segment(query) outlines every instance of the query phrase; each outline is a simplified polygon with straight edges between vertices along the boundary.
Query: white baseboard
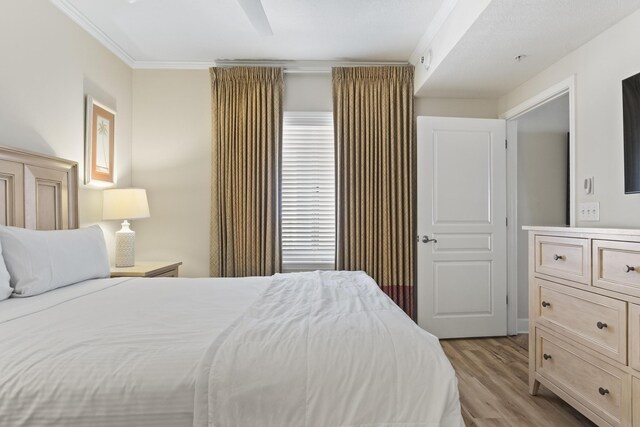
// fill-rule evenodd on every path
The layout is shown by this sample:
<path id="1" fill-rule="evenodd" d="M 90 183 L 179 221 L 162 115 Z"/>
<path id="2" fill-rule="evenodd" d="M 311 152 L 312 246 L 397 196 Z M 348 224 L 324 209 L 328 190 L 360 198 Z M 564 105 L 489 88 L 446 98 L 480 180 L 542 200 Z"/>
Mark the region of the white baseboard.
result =
<path id="1" fill-rule="evenodd" d="M 525 334 L 529 332 L 529 319 L 527 318 L 521 318 L 517 319 L 517 333 L 520 334 Z"/>

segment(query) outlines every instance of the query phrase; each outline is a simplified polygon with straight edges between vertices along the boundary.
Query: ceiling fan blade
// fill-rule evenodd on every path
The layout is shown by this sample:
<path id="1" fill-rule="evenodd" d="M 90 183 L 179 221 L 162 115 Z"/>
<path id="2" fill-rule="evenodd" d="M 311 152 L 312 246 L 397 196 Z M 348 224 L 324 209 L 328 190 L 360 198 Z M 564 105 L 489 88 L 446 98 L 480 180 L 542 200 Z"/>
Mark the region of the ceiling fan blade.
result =
<path id="1" fill-rule="evenodd" d="M 237 0 L 255 29 L 260 35 L 267 36 L 272 36 L 273 32 L 263 7 L 261 0 Z"/>

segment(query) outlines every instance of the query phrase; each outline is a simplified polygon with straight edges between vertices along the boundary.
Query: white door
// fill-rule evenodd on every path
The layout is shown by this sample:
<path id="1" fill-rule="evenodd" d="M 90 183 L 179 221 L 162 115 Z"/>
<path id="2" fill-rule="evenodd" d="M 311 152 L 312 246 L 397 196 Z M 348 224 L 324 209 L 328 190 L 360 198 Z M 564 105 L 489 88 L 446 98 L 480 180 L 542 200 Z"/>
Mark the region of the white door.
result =
<path id="1" fill-rule="evenodd" d="M 440 338 L 495 336 L 507 335 L 507 274 L 506 171 L 505 120 L 431 117 L 417 117 L 417 134 L 418 214 L 417 220 L 418 242 L 417 259 L 418 271 L 417 308 L 419 325 Z"/>

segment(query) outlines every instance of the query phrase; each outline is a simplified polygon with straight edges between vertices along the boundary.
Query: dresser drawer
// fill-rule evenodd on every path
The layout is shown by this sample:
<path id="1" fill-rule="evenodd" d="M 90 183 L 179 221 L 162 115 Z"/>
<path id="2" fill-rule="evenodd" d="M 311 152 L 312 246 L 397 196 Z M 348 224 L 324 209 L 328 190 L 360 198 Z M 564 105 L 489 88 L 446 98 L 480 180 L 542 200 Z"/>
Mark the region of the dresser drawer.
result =
<path id="1" fill-rule="evenodd" d="M 593 268 L 594 286 L 636 296 L 640 296 L 640 243 L 613 241 L 593 240 Z"/>
<path id="2" fill-rule="evenodd" d="M 596 351 L 621 363 L 626 364 L 627 360 L 627 303 L 622 301 L 539 279 L 535 279 L 537 286 L 537 307 L 535 315 L 538 322 Z"/>
<path id="3" fill-rule="evenodd" d="M 576 238 L 554 237 L 537 235 L 535 238 L 535 272 L 565 279 L 589 285 L 591 277 L 589 239 Z"/>
<path id="4" fill-rule="evenodd" d="M 577 400 L 606 421 L 616 426 L 629 425 L 631 408 L 629 396 L 631 392 L 631 376 L 619 369 L 589 355 L 565 342 L 561 339 L 549 333 L 536 329 L 536 371 Z"/>

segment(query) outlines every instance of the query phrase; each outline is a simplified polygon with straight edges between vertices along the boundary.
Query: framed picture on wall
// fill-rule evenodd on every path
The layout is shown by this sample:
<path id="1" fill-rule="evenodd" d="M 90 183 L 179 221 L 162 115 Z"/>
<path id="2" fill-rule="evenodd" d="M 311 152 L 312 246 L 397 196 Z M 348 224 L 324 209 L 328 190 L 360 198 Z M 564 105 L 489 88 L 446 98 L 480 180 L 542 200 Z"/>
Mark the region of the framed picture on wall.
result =
<path id="1" fill-rule="evenodd" d="M 114 172 L 115 164 L 114 149 L 115 127 L 115 112 L 104 105 L 99 103 L 90 96 L 87 96 L 86 103 L 86 129 L 85 152 L 85 184 L 96 184 L 101 183 L 105 184 L 114 183 Z"/>

